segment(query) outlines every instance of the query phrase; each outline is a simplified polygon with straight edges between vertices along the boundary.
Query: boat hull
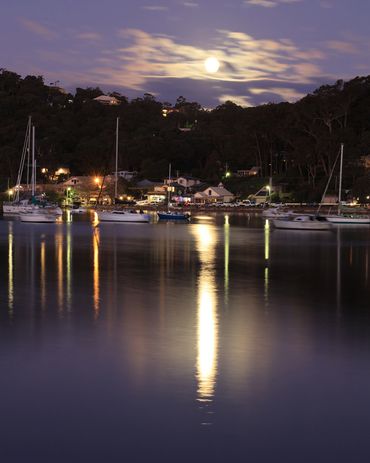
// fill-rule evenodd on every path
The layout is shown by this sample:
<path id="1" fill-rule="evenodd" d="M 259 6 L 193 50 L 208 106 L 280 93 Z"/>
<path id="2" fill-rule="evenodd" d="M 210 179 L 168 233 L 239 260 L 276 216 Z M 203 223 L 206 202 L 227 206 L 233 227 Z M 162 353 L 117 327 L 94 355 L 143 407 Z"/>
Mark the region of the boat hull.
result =
<path id="1" fill-rule="evenodd" d="M 190 216 L 189 214 L 173 213 L 165 213 L 157 212 L 157 213 L 159 220 L 167 220 L 184 221 L 189 220 Z"/>
<path id="2" fill-rule="evenodd" d="M 54 215 L 61 216 L 63 212 L 60 207 L 56 206 L 50 206 L 40 207 L 36 205 L 32 204 L 24 204 L 18 203 L 20 204 L 3 204 L 3 212 L 6 216 L 6 214 L 17 215 L 21 214 L 30 213 L 36 209 L 41 209 L 47 210 L 47 212 Z"/>
<path id="3" fill-rule="evenodd" d="M 23 213 L 25 214 L 20 214 L 20 219 L 22 222 L 31 223 L 55 223 L 56 221 L 56 216 L 52 214 L 48 213 Z"/>
<path id="4" fill-rule="evenodd" d="M 369 224 L 370 226 L 370 217 L 366 216 L 367 217 L 361 217 L 331 216 L 333 217 L 327 216 L 329 217 L 326 217 L 329 222 L 333 224 L 355 224 L 353 225 L 360 224 L 358 225 L 365 224 Z"/>
<path id="5" fill-rule="evenodd" d="M 295 217 L 291 217 L 286 219 L 272 219 L 272 222 L 275 228 L 280 229 L 297 230 L 328 231 L 332 229 L 332 224 L 325 219 L 321 218 L 319 219 L 314 217 L 306 216 L 299 216 Z"/>
<path id="6" fill-rule="evenodd" d="M 150 220 L 150 215 L 142 213 L 118 212 L 103 211 L 101 212 L 97 212 L 98 218 L 100 222 L 106 222 L 127 223 L 148 223 Z"/>

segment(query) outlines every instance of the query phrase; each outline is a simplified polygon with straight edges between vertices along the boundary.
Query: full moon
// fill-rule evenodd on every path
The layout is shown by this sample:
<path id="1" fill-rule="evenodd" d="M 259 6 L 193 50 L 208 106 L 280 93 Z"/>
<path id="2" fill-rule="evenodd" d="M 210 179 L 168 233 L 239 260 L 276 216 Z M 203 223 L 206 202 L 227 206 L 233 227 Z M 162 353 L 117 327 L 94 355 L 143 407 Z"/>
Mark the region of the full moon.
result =
<path id="1" fill-rule="evenodd" d="M 205 60 L 204 65 L 205 68 L 208 73 L 215 73 L 219 70 L 220 64 L 220 63 L 217 58 L 214 57 L 210 57 Z"/>

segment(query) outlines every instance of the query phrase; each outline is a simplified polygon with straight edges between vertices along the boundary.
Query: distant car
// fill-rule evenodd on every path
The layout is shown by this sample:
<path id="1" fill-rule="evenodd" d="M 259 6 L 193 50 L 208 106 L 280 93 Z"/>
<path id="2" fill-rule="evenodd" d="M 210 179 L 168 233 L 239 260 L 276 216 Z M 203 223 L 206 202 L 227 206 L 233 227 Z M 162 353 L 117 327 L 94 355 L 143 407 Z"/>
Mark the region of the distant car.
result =
<path id="1" fill-rule="evenodd" d="M 140 201 L 136 201 L 136 205 L 143 206 L 148 205 L 150 204 L 148 200 L 138 200 Z"/>
<path id="2" fill-rule="evenodd" d="M 255 205 L 255 203 L 248 199 L 244 200 L 243 200 L 240 205 L 244 207 L 251 207 Z"/>

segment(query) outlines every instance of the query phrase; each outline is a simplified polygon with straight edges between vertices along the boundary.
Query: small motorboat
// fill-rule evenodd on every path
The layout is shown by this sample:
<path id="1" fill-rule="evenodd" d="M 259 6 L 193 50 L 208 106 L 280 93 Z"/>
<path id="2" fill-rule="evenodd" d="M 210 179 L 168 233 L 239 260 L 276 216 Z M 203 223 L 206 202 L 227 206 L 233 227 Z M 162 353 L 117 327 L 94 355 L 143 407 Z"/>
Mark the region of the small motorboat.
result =
<path id="1" fill-rule="evenodd" d="M 108 222 L 129 223 L 127 222 L 136 223 L 146 223 L 150 222 L 150 215 L 142 212 L 138 212 L 133 210 L 128 211 L 116 210 L 111 211 L 98 211 L 97 214 L 99 221 L 104 222 Z"/>
<path id="2" fill-rule="evenodd" d="M 326 218 L 322 216 L 306 214 L 307 215 L 293 215 L 289 217 L 272 219 L 272 223 L 275 228 L 280 229 L 303 230 L 309 230 L 324 231 L 332 229 L 332 225 Z"/>
<path id="3" fill-rule="evenodd" d="M 190 214 L 176 211 L 167 211 L 165 212 L 157 212 L 157 213 L 159 220 L 173 220 L 186 221 L 190 219 Z"/>

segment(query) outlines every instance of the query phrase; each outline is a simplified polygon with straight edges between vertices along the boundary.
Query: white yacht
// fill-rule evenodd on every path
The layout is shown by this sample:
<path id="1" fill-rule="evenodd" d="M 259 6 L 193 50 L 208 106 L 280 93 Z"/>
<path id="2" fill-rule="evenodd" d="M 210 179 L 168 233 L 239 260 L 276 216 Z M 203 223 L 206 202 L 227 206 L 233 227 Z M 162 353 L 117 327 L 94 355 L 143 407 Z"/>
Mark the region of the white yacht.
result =
<path id="1" fill-rule="evenodd" d="M 25 212 L 20 214 L 20 218 L 21 222 L 34 223 L 55 223 L 57 219 L 56 215 L 44 209 L 40 209 L 36 208 L 34 210 Z"/>
<path id="2" fill-rule="evenodd" d="M 150 220 L 150 215 L 145 213 L 138 212 L 133 210 L 129 211 L 114 210 L 112 211 L 97 211 L 97 215 L 100 222 L 118 222 L 122 223 L 126 222 L 137 223 L 148 223 Z"/>
<path id="3" fill-rule="evenodd" d="M 296 214 L 289 217 L 272 219 L 272 223 L 275 228 L 279 229 L 302 230 L 312 230 L 323 231 L 332 229 L 332 225 L 325 217 L 312 215 L 309 214 L 301 215 Z"/>

